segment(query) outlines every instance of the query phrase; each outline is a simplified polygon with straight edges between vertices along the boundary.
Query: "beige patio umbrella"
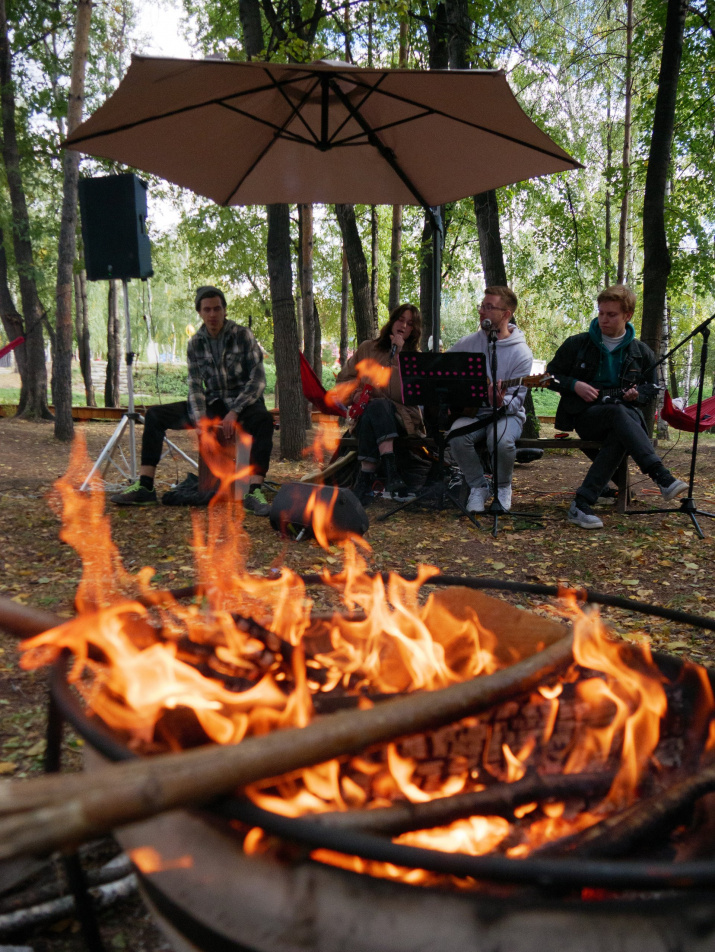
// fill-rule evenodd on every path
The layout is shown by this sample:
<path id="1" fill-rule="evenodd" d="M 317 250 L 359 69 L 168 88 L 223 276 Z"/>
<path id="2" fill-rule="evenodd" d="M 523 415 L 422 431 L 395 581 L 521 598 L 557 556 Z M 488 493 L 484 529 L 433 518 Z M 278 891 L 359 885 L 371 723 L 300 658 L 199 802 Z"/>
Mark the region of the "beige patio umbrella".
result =
<path id="1" fill-rule="evenodd" d="M 115 94 L 69 137 L 65 146 L 154 174 L 225 205 L 307 203 L 422 204 L 435 223 L 434 207 L 483 191 L 537 176 L 581 167 L 532 122 L 517 103 L 502 71 L 425 71 L 357 68 L 343 63 L 320 62 L 304 65 L 135 57 Z M 438 338 L 438 298 L 433 313 Z"/>

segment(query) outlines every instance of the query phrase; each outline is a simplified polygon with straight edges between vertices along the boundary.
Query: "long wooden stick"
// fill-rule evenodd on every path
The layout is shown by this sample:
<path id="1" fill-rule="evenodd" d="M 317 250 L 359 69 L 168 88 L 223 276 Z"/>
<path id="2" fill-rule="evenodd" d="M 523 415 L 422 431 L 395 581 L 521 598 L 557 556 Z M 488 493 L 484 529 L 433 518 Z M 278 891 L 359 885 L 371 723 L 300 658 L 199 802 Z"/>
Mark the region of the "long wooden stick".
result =
<path id="1" fill-rule="evenodd" d="M 118 826 L 142 820 L 167 810 L 198 805 L 242 787 L 342 755 L 353 755 L 372 745 L 428 729 L 434 729 L 493 706 L 517 694 L 530 691 L 565 668 L 572 660 L 572 639 L 570 635 L 542 651 L 495 673 L 437 691 L 408 695 L 362 711 L 348 711 L 320 718 L 303 728 L 276 731 L 267 735 L 249 738 L 234 746 L 213 746 L 176 754 L 167 754 L 112 766 L 91 776 L 55 776 L 20 782 L 8 781 L 0 787 L 0 812 L 13 814 L 0 821 L 0 860 L 26 854 L 39 855 L 104 834 Z"/>
<path id="2" fill-rule="evenodd" d="M 22 605 L 4 596 L 0 596 L 0 629 L 11 635 L 24 638 L 32 636 L 53 628 L 65 623 L 69 619 L 29 606 Z"/>
<path id="3" fill-rule="evenodd" d="M 711 764 L 693 776 L 689 776 L 654 796 L 646 798 L 590 827 L 580 832 L 553 842 L 539 849 L 537 855 L 575 855 L 581 857 L 614 857 L 626 854 L 646 840 L 668 833 L 677 825 L 684 811 L 703 795 L 715 791 L 715 764 Z"/>
<path id="4" fill-rule="evenodd" d="M 576 798 L 600 798 L 608 792 L 613 780 L 613 772 L 595 774 L 582 774 L 556 775 L 543 777 L 536 774 L 529 774 L 522 779 L 511 783 L 499 783 L 485 790 L 444 797 L 422 803 L 400 803 L 390 807 L 365 810 L 330 812 L 311 816 L 312 820 L 326 826 L 394 836 L 408 831 L 426 829 L 450 824 L 456 820 L 472 816 L 500 816 L 509 819 L 513 817 L 514 809 L 522 804 L 559 801 Z"/>

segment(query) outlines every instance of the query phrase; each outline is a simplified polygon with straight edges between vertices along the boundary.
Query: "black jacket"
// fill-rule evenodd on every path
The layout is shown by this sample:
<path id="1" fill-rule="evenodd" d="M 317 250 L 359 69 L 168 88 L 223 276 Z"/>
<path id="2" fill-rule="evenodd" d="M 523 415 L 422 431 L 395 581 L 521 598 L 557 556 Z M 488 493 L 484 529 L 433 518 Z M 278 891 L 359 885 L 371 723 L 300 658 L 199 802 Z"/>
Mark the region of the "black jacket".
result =
<path id="1" fill-rule="evenodd" d="M 552 360 L 547 365 L 547 372 L 557 378 L 553 388 L 561 393 L 555 423 L 557 429 L 569 431 L 574 429 L 578 416 L 590 406 L 575 393 L 573 388 L 577 381 L 591 382 L 599 371 L 600 352 L 587 331 L 568 338 L 558 349 Z M 656 371 L 652 368 L 656 358 L 650 348 L 640 340 L 633 338 L 625 348 L 621 366 L 621 381 L 624 391 L 634 385 L 653 385 L 656 381 Z M 642 391 L 637 401 L 629 404 L 643 417 L 642 409 L 654 398 L 651 386 L 639 387 Z"/>

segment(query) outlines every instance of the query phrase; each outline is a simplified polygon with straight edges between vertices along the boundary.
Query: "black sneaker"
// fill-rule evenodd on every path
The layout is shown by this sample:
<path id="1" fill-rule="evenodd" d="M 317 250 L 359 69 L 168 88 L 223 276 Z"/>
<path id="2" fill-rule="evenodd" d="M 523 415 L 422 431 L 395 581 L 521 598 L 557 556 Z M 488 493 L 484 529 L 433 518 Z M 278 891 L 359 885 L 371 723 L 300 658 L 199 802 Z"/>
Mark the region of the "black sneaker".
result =
<path id="1" fill-rule="evenodd" d="M 121 506 L 145 506 L 157 504 L 157 495 L 154 489 L 149 490 L 143 486 L 137 481 L 123 490 L 110 496 L 110 501 L 114 504 Z"/>

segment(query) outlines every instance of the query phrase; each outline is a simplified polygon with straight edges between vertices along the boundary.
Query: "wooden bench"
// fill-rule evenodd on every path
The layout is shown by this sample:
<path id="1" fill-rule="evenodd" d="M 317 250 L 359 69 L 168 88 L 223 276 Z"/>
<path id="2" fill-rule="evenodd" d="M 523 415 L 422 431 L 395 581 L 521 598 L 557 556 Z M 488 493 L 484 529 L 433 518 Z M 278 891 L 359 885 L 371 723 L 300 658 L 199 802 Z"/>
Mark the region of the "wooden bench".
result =
<path id="1" fill-rule="evenodd" d="M 600 449 L 601 444 L 597 441 L 585 440 L 575 437 L 564 438 L 522 438 L 516 441 L 517 449 L 534 449 L 545 450 L 549 449 L 566 450 L 576 449 L 582 451 Z M 341 440 L 341 446 L 346 452 L 323 469 L 312 472 L 302 478 L 301 482 L 319 483 L 331 478 L 345 466 L 354 461 L 357 456 L 357 439 L 346 435 Z M 630 502 L 628 455 L 620 464 L 613 477 L 618 489 L 616 509 L 619 513 L 625 512 Z M 436 444 L 430 437 L 402 437 L 403 444 L 413 443 L 415 447 L 427 446 L 435 452 Z"/>
<path id="2" fill-rule="evenodd" d="M 600 449 L 601 445 L 598 441 L 586 440 L 575 437 L 566 437 L 564 438 L 520 438 L 516 443 L 517 449 L 552 449 L 565 450 L 576 449 L 584 451 Z M 626 454 L 612 478 L 618 489 L 616 509 L 619 513 L 625 512 L 630 502 L 630 492 L 628 462 L 629 458 Z"/>

